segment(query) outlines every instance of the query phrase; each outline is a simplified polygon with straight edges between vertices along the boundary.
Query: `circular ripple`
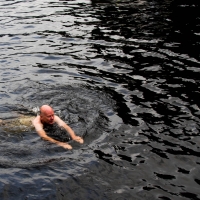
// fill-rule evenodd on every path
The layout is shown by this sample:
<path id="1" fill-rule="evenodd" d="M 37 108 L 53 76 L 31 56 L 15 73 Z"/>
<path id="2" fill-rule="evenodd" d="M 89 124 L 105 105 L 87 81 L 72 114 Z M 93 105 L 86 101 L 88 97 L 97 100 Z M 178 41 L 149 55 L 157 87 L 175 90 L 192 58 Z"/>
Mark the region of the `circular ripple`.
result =
<path id="1" fill-rule="evenodd" d="M 13 104 L 4 104 L 1 109 L 9 113 L 14 113 L 13 116 L 22 115 L 35 115 L 41 105 L 48 104 L 54 108 L 56 114 L 60 116 L 75 132 L 78 135 L 84 138 L 84 144 L 80 145 L 70 140 L 71 145 L 76 149 L 84 148 L 88 145 L 94 145 L 104 139 L 109 132 L 121 121 L 116 115 L 114 111 L 115 102 L 102 92 L 82 85 L 68 85 L 64 86 L 56 85 L 46 85 L 35 82 L 27 81 L 20 81 L 15 84 L 15 88 L 12 88 Z M 45 165 L 48 163 L 56 162 L 60 160 L 67 159 L 66 155 L 62 155 L 65 150 L 54 144 L 49 144 L 48 142 L 41 140 L 33 129 L 25 129 L 24 127 L 20 129 L 17 123 L 12 123 L 10 122 L 6 129 L 1 128 L 2 135 L 1 136 L 5 144 L 0 147 L 2 154 L 0 165 L 6 167 L 29 167 Z M 15 122 L 15 118 L 11 120 Z M 13 124 L 16 124 L 15 128 Z"/>

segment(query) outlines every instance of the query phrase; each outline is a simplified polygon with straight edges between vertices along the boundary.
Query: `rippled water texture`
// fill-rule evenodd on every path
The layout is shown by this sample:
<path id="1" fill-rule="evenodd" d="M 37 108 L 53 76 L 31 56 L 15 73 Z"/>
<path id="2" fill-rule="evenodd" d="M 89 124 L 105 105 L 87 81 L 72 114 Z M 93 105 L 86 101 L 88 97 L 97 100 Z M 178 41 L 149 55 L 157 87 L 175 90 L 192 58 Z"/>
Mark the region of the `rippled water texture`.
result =
<path id="1" fill-rule="evenodd" d="M 8 120 L 14 120 L 20 115 L 35 115 L 35 110 L 43 104 L 50 104 L 58 115 L 68 123 L 86 142 L 82 145 L 70 141 L 74 150 L 66 150 L 60 147 L 41 140 L 32 128 L 17 126 L 0 127 L 0 199 L 4 200 L 29 199 L 55 199 L 59 200 L 74 199 L 132 199 L 137 200 L 152 199 L 175 200 L 200 199 L 199 187 L 200 183 L 200 139 L 199 135 L 200 111 L 200 94 L 199 90 L 200 82 L 200 3 L 196 0 L 188 1 L 184 0 L 142 1 L 119 0 L 113 1 L 105 0 L 85 0 L 63 1 L 47 0 L 11 1 L 0 0 L 0 88 L 0 107 L 1 119 Z"/>

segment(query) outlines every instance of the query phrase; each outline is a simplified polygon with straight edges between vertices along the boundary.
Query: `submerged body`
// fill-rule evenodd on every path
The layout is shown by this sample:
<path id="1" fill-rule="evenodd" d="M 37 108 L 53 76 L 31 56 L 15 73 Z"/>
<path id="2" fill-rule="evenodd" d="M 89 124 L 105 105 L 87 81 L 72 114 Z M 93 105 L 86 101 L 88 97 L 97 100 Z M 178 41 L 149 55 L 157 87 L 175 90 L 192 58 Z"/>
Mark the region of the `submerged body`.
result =
<path id="1" fill-rule="evenodd" d="M 58 124 L 56 123 L 52 124 L 49 124 L 51 125 L 45 124 L 43 127 L 43 128 L 47 135 L 48 136 L 54 139 L 62 142 L 66 142 L 70 141 L 70 137 L 66 130 L 62 127 L 58 126 Z"/>
<path id="2" fill-rule="evenodd" d="M 24 115 L 20 115 L 18 118 L 2 120 L 1 118 L 0 121 L 0 127 L 5 131 L 14 133 L 18 133 L 29 130 L 34 130 L 34 126 L 32 124 L 33 119 L 35 118 L 34 116 Z"/>

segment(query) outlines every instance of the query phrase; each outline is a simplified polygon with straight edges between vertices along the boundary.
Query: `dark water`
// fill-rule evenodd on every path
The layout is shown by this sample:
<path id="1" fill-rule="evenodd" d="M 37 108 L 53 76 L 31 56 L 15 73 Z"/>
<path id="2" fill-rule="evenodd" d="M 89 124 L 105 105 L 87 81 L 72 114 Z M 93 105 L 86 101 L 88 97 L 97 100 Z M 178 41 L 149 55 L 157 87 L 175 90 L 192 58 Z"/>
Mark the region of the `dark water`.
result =
<path id="1" fill-rule="evenodd" d="M 42 104 L 50 104 L 55 110 L 75 131 L 79 135 L 84 137 L 85 142 L 82 146 L 72 141 L 73 150 L 67 150 L 41 140 L 33 130 L 23 130 L 19 132 L 0 129 L 0 199 L 4 200 L 28 199 L 32 200 L 45 199 L 133 199 L 138 200 L 151 199 L 174 200 L 200 199 L 200 138 L 199 134 L 200 112 L 200 9 L 200 3 L 196 0 L 133 1 L 127 0 L 103 1 L 60 1 L 50 0 L 9 1 L 1 0 L 0 5 L 0 63 L 0 87 L 0 108 L 1 118 L 8 119 L 15 117 L 19 114 L 29 114 Z"/>

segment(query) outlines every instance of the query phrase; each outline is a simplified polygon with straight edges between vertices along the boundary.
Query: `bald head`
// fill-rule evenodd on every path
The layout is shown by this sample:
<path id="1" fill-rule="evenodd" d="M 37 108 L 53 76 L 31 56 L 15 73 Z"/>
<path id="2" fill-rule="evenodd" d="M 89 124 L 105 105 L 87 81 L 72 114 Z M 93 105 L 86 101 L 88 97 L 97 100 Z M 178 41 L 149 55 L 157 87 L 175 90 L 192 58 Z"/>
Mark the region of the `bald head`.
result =
<path id="1" fill-rule="evenodd" d="M 48 105 L 44 105 L 40 107 L 40 114 L 43 115 L 44 115 L 49 112 L 52 112 L 54 110 Z"/>
<path id="2" fill-rule="evenodd" d="M 47 105 L 44 105 L 40 107 L 40 115 L 41 121 L 42 123 L 53 124 L 54 122 L 54 111 L 51 107 Z"/>

